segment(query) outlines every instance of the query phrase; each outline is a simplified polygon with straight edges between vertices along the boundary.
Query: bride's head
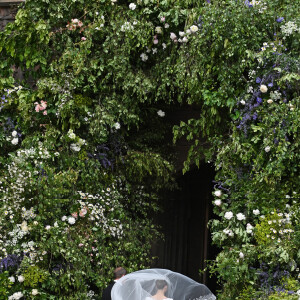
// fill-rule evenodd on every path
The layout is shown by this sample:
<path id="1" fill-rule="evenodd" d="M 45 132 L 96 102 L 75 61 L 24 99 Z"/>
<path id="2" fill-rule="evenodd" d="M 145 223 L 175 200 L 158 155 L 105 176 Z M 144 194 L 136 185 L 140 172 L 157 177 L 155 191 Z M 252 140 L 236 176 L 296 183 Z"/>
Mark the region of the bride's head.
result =
<path id="1" fill-rule="evenodd" d="M 165 293 L 167 291 L 168 287 L 167 281 L 163 280 L 156 280 L 155 284 L 157 289 L 157 290 L 161 290 Z"/>

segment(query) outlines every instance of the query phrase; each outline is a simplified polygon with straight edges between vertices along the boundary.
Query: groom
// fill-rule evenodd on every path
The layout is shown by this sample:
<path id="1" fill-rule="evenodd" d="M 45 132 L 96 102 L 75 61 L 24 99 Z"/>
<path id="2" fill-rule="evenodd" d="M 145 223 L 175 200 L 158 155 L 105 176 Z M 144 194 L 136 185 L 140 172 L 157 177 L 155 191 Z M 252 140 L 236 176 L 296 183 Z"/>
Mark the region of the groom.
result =
<path id="1" fill-rule="evenodd" d="M 125 269 L 121 267 L 119 267 L 115 269 L 113 273 L 114 273 L 114 281 L 109 284 L 104 290 L 102 296 L 102 300 L 111 300 L 111 291 L 113 287 L 113 286 L 117 280 L 118 280 L 122 277 L 126 275 L 126 273 L 127 273 Z"/>

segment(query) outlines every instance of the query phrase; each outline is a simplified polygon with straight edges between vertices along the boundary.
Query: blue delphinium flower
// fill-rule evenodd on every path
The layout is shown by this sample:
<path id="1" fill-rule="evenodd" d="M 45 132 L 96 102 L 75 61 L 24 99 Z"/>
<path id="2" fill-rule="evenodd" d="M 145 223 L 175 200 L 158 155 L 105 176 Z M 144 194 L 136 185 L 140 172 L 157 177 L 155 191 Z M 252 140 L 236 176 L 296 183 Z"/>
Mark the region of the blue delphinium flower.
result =
<path id="1" fill-rule="evenodd" d="M 280 23 L 285 19 L 282 17 L 280 17 L 275 20 L 279 23 Z"/>

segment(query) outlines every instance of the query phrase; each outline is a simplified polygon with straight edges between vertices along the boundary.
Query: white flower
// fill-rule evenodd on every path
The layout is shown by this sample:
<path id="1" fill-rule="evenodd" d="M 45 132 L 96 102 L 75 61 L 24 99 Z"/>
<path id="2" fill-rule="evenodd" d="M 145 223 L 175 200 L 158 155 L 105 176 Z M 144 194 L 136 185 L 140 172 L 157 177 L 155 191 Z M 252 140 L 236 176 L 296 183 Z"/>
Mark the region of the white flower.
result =
<path id="1" fill-rule="evenodd" d="M 242 260 L 244 257 L 244 256 L 243 252 L 241 252 L 240 251 L 239 256 Z"/>
<path id="2" fill-rule="evenodd" d="M 233 217 L 233 213 L 230 211 L 228 212 L 226 212 L 224 216 L 227 220 L 229 220 Z"/>
<path id="3" fill-rule="evenodd" d="M 19 140 L 17 139 L 19 138 L 13 138 L 11 142 L 13 145 L 17 145 Z"/>
<path id="4" fill-rule="evenodd" d="M 57 220 L 54 224 L 54 227 L 58 227 L 58 223 Z"/>
<path id="5" fill-rule="evenodd" d="M 162 43 L 163 50 L 164 49 L 167 47 L 165 43 Z"/>
<path id="6" fill-rule="evenodd" d="M 18 275 L 18 280 L 20 283 L 24 282 L 25 279 L 24 276 L 20 275 L 19 277 Z"/>
<path id="7" fill-rule="evenodd" d="M 230 236 L 234 236 L 234 234 L 232 230 L 228 229 L 224 229 L 223 232 L 228 235 Z"/>
<path id="8" fill-rule="evenodd" d="M 70 139 L 74 140 L 76 138 L 76 134 L 74 133 L 72 129 L 70 129 L 67 134 Z"/>
<path id="9" fill-rule="evenodd" d="M 160 111 L 157 111 L 158 116 L 163 117 L 165 116 L 165 112 L 162 111 L 162 110 L 158 110 Z"/>
<path id="10" fill-rule="evenodd" d="M 132 3 L 131 4 L 130 2 L 129 7 L 131 10 L 135 10 L 136 6 L 136 4 Z"/>
<path id="11" fill-rule="evenodd" d="M 13 282 L 14 284 L 15 280 L 14 276 L 12 276 L 8 278 L 12 284 Z"/>
<path id="12" fill-rule="evenodd" d="M 198 31 L 198 27 L 195 25 L 193 25 L 190 27 L 190 31 L 193 33 L 197 32 Z"/>
<path id="13" fill-rule="evenodd" d="M 62 221 L 66 221 L 67 219 L 66 215 L 65 217 L 64 215 L 61 219 Z"/>
<path id="14" fill-rule="evenodd" d="M 164 26 L 166 29 L 169 28 L 170 25 L 167 23 L 166 22 Z"/>
<path id="15" fill-rule="evenodd" d="M 50 224 L 49 226 L 48 224 L 45 228 L 46 230 L 50 230 L 51 228 Z"/>
<path id="16" fill-rule="evenodd" d="M 187 37 L 183 37 L 182 42 L 186 43 L 187 41 L 188 43 L 188 38 Z"/>
<path id="17" fill-rule="evenodd" d="M 221 206 L 222 202 L 220 199 L 218 199 L 214 201 L 214 204 L 217 206 Z"/>
<path id="18" fill-rule="evenodd" d="M 17 135 L 17 131 L 13 131 L 12 134 L 13 137 L 16 137 Z"/>
<path id="19" fill-rule="evenodd" d="M 162 32 L 162 27 L 158 26 L 155 28 L 155 31 L 157 34 L 161 34 Z"/>
<path id="20" fill-rule="evenodd" d="M 214 193 L 215 196 L 217 197 L 221 197 L 222 193 L 220 190 L 216 190 Z"/>
<path id="21" fill-rule="evenodd" d="M 175 40 L 177 37 L 175 33 L 171 32 L 170 34 L 170 38 L 173 40 Z"/>
<path id="22" fill-rule="evenodd" d="M 39 294 L 38 290 L 36 289 L 32 289 L 32 295 L 34 295 L 34 296 Z"/>
<path id="23" fill-rule="evenodd" d="M 265 147 L 264 151 L 265 149 L 265 152 L 269 152 L 271 150 L 270 146 L 266 146 L 268 147 Z"/>
<path id="24" fill-rule="evenodd" d="M 298 290 L 297 291 L 297 295 L 300 296 L 300 289 Z"/>
<path id="25" fill-rule="evenodd" d="M 257 209 L 255 210 L 253 210 L 253 214 L 255 215 L 259 215 L 260 213 L 261 212 Z"/>
<path id="26" fill-rule="evenodd" d="M 246 219 L 245 215 L 241 213 L 239 213 L 236 215 L 238 220 L 241 221 Z"/>
<path id="27" fill-rule="evenodd" d="M 191 34 L 191 30 L 189 29 L 187 29 L 186 32 L 188 35 Z"/>
<path id="28" fill-rule="evenodd" d="M 246 232 L 248 233 L 252 233 L 254 227 L 249 223 L 246 225 Z"/>
<path id="29" fill-rule="evenodd" d="M 148 60 L 148 56 L 144 53 L 143 52 L 140 56 L 142 60 L 143 62 L 144 60 L 144 62 Z"/>
<path id="30" fill-rule="evenodd" d="M 243 105 L 245 105 L 247 103 L 243 100 L 242 100 L 239 102 Z"/>
<path id="31" fill-rule="evenodd" d="M 68 219 L 68 223 L 72 225 L 75 224 L 76 221 L 74 217 L 69 217 Z"/>
<path id="32" fill-rule="evenodd" d="M 267 86 L 266 85 L 262 85 L 260 86 L 260 90 L 262 93 L 266 93 L 268 90 Z"/>
<path id="33" fill-rule="evenodd" d="M 116 122 L 114 125 L 114 128 L 117 130 L 121 128 L 121 127 L 120 123 Z"/>
<path id="34" fill-rule="evenodd" d="M 181 31 L 179 31 L 179 36 L 184 37 L 185 36 L 185 32 Z"/>
<path id="35" fill-rule="evenodd" d="M 70 148 L 72 151 L 79 152 L 81 148 L 80 147 L 78 144 L 74 143 L 70 145 Z"/>
<path id="36" fill-rule="evenodd" d="M 285 197 L 287 198 L 285 199 L 289 199 L 290 197 L 291 196 L 287 194 Z"/>
<path id="37" fill-rule="evenodd" d="M 268 99 L 267 102 L 269 104 L 273 103 L 273 100 L 272 99 Z"/>

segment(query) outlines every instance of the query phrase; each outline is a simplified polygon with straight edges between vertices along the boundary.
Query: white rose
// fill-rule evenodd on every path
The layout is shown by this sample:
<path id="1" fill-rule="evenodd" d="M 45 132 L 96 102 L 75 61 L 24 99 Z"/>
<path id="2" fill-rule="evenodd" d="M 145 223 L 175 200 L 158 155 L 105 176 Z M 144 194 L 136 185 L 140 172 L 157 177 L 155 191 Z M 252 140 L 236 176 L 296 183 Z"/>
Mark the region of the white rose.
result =
<path id="1" fill-rule="evenodd" d="M 244 256 L 243 252 L 241 252 L 240 251 L 239 256 L 242 260 L 244 257 Z"/>
<path id="2" fill-rule="evenodd" d="M 75 224 L 76 221 L 74 217 L 69 217 L 68 219 L 68 223 L 72 225 Z"/>
<path id="3" fill-rule="evenodd" d="M 217 197 L 221 197 L 222 193 L 220 190 L 216 190 L 214 193 L 215 196 Z"/>
<path id="4" fill-rule="evenodd" d="M 74 143 L 70 145 L 70 148 L 72 151 L 79 152 L 81 148 L 79 148 L 81 147 L 77 144 Z"/>
<path id="5" fill-rule="evenodd" d="M 18 138 L 13 138 L 11 142 L 13 145 L 17 145 L 18 143 Z"/>
<path id="6" fill-rule="evenodd" d="M 265 152 L 269 152 L 271 150 L 270 146 L 266 146 L 268 147 L 265 147 L 264 151 L 265 149 Z"/>
<path id="7" fill-rule="evenodd" d="M 117 130 L 121 128 L 121 127 L 120 123 L 116 122 L 114 125 L 115 129 Z"/>
<path id="8" fill-rule="evenodd" d="M 13 282 L 14 284 L 15 280 L 14 276 L 12 276 L 8 278 L 12 284 Z"/>
<path id="9" fill-rule="evenodd" d="M 13 137 L 16 137 L 17 135 L 17 131 L 13 131 L 12 134 Z"/>
<path id="10" fill-rule="evenodd" d="M 214 201 L 214 204 L 217 206 L 221 206 L 222 202 L 220 199 L 218 199 Z"/>
<path id="11" fill-rule="evenodd" d="M 252 231 L 254 227 L 249 223 L 246 225 L 246 229 L 247 233 L 252 233 Z"/>
<path id="12" fill-rule="evenodd" d="M 34 296 L 39 294 L 38 290 L 37 289 L 33 289 L 32 291 L 32 295 L 34 295 Z"/>
<path id="13" fill-rule="evenodd" d="M 198 27 L 195 25 L 193 25 L 190 27 L 190 31 L 193 33 L 197 32 L 198 31 Z"/>
<path id="14" fill-rule="evenodd" d="M 272 99 L 268 99 L 267 102 L 269 104 L 273 103 L 273 100 Z"/>
<path id="15" fill-rule="evenodd" d="M 241 221 L 246 219 L 245 215 L 241 213 L 239 213 L 236 215 L 238 220 Z"/>
<path id="16" fill-rule="evenodd" d="M 253 210 L 253 214 L 255 215 L 259 215 L 260 213 L 261 212 L 257 209 L 255 210 Z"/>
<path id="17" fill-rule="evenodd" d="M 20 283 L 24 282 L 25 279 L 24 276 L 20 275 L 19 277 L 18 275 L 18 280 Z"/>
<path id="18" fill-rule="evenodd" d="M 177 37 L 175 33 L 171 32 L 170 34 L 170 38 L 173 40 L 175 40 Z"/>
<path id="19" fill-rule="evenodd" d="M 135 10 L 136 6 L 136 4 L 132 3 L 131 4 L 130 2 L 129 7 L 131 10 Z"/>
<path id="20" fill-rule="evenodd" d="M 162 111 L 162 110 L 158 110 L 160 111 L 157 111 L 158 116 L 163 117 L 165 116 L 165 112 Z"/>
<path id="21" fill-rule="evenodd" d="M 233 213 L 230 211 L 228 212 L 226 212 L 224 216 L 227 220 L 229 220 L 233 217 Z"/>
<path id="22" fill-rule="evenodd" d="M 262 93 L 266 93 L 268 90 L 267 86 L 266 85 L 262 85 L 260 86 L 260 90 Z"/>
<path id="23" fill-rule="evenodd" d="M 186 32 L 187 34 L 191 34 L 191 30 L 189 29 L 187 29 Z"/>
<path id="24" fill-rule="evenodd" d="M 179 36 L 181 36 L 181 37 L 185 36 L 185 32 L 181 31 L 179 31 Z"/>
<path id="25" fill-rule="evenodd" d="M 66 215 L 65 217 L 64 215 L 61 219 L 62 221 L 66 221 L 67 219 Z"/>

